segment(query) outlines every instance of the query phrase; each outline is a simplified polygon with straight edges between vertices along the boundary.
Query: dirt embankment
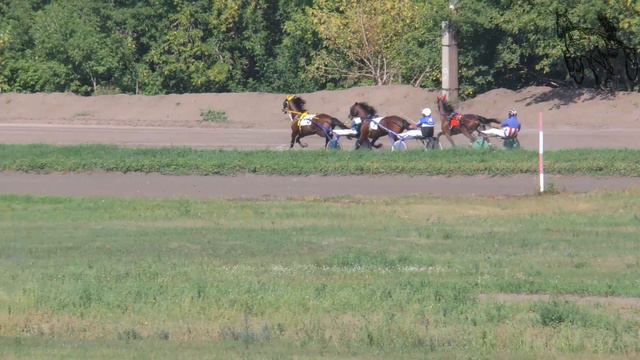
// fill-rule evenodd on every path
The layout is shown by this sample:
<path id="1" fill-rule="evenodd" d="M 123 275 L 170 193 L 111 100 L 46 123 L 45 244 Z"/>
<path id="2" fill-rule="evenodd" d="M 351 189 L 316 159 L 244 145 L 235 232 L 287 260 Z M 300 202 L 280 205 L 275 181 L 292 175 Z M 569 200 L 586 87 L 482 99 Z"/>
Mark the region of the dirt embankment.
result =
<path id="1" fill-rule="evenodd" d="M 0 94 L 0 123 L 142 126 L 252 128 L 279 129 L 288 128 L 288 120 L 281 110 L 285 94 L 249 93 L 193 94 L 152 96 L 138 96 L 126 95 L 83 97 L 70 94 L 12 94 Z M 580 128 L 584 129 L 605 128 L 640 128 L 640 93 L 625 93 L 609 94 L 583 90 L 532 87 L 516 91 L 498 89 L 487 92 L 460 104 L 460 111 L 502 119 L 510 108 L 517 108 L 525 128 L 535 128 L 539 111 L 544 114 L 545 124 L 548 128 Z M 308 109 L 315 113 L 328 113 L 346 122 L 349 107 L 356 101 L 365 101 L 376 107 L 381 115 L 394 114 L 416 121 L 423 107 L 434 108 L 438 92 L 406 86 L 396 85 L 352 88 L 347 90 L 323 91 L 307 94 L 300 94 L 307 102 Z M 201 122 L 201 112 L 210 109 L 224 111 L 230 119 L 229 123 L 217 124 Z"/>

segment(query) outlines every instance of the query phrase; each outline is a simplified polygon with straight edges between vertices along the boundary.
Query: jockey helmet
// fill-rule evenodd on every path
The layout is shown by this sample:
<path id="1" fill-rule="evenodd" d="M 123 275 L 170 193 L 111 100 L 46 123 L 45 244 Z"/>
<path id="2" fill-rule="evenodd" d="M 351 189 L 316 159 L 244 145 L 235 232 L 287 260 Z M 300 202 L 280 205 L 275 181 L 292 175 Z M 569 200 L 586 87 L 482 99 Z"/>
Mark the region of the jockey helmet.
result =
<path id="1" fill-rule="evenodd" d="M 429 108 L 424 108 L 422 111 L 422 115 L 426 116 L 430 116 L 432 113 L 431 109 Z"/>
<path id="2" fill-rule="evenodd" d="M 515 116 L 517 116 L 517 111 L 515 109 L 511 109 L 508 113 L 509 118 L 510 117 Z"/>

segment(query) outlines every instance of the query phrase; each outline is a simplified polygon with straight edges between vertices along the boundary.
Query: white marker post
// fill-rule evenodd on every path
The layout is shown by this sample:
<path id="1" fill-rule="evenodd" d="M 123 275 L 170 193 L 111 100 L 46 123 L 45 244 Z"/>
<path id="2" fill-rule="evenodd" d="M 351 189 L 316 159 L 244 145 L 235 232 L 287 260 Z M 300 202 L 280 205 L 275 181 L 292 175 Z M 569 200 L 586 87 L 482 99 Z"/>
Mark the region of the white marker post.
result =
<path id="1" fill-rule="evenodd" d="M 544 193 L 544 152 L 543 129 L 543 122 L 542 113 L 540 112 L 538 117 L 539 139 L 539 189 L 540 193 Z"/>

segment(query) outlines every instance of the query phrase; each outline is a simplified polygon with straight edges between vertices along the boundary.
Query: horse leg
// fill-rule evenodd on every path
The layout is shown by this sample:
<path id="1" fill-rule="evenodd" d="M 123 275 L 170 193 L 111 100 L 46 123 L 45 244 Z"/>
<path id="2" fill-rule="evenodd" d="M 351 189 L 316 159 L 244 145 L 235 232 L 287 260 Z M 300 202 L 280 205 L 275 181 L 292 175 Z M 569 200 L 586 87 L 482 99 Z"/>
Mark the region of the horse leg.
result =
<path id="1" fill-rule="evenodd" d="M 466 137 L 470 139 L 472 143 L 476 140 L 476 136 L 475 138 L 465 127 L 461 127 L 461 131 Z"/>
<path id="2" fill-rule="evenodd" d="M 451 144 L 453 146 L 451 147 L 456 147 L 455 143 L 454 143 L 450 134 L 443 131 L 440 131 L 437 136 L 436 138 L 439 144 L 440 142 L 440 138 L 442 135 L 446 135 L 445 136 Z"/>
<path id="3" fill-rule="evenodd" d="M 375 142 L 379 139 L 379 135 L 378 137 L 373 138 L 370 144 L 370 148 L 376 148 L 376 149 L 381 147 L 383 145 L 381 144 L 375 144 Z"/>
<path id="4" fill-rule="evenodd" d="M 443 134 L 447 138 L 450 143 L 452 147 L 456 147 L 451 135 L 451 130 L 449 129 L 449 125 L 445 123 L 442 123 L 441 127 L 441 131 L 438 133 L 436 137 L 439 144 L 441 144 L 440 142 L 440 138 Z"/>
<path id="5" fill-rule="evenodd" d="M 289 149 L 291 149 L 293 148 L 298 136 L 297 132 L 293 131 L 291 137 L 291 141 Z"/>
<path id="6" fill-rule="evenodd" d="M 300 147 L 305 148 L 307 147 L 307 144 L 305 144 L 301 143 L 301 139 L 304 135 L 301 133 L 300 132 L 297 136 L 296 141 L 300 146 Z"/>
<path id="7" fill-rule="evenodd" d="M 365 139 L 360 139 L 357 141 L 356 142 L 356 149 L 360 149 L 362 148 L 367 149 L 371 149 L 371 142 L 368 137 L 363 138 Z"/>
<path id="8" fill-rule="evenodd" d="M 356 139 L 355 150 L 360 149 L 363 145 L 369 148 L 369 140 L 368 142 L 369 129 L 363 124 L 360 130 L 360 134 L 357 140 Z"/>

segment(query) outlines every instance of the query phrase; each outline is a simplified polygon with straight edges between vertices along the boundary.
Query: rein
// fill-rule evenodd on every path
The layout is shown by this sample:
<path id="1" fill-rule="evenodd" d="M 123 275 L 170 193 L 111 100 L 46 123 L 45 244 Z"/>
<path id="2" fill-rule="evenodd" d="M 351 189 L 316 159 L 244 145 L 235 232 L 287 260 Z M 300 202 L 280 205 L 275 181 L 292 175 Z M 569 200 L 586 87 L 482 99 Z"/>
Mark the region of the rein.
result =
<path id="1" fill-rule="evenodd" d="M 290 118 L 291 122 L 295 121 L 292 115 L 293 114 L 300 116 L 306 114 L 308 114 L 308 112 L 300 112 L 289 109 L 287 109 L 287 112 Z M 301 116 L 300 121 L 302 118 Z M 315 115 L 314 118 L 316 118 Z"/>
<path id="2" fill-rule="evenodd" d="M 316 116 L 313 116 L 310 120 L 312 124 L 316 126 L 321 129 L 324 133 L 327 139 L 331 139 L 330 132 L 331 134 L 331 129 L 327 129 L 321 124 L 313 120 L 320 119 Z M 292 113 L 301 117 L 298 120 L 298 127 L 301 128 L 300 122 L 304 119 L 302 115 L 308 114 L 308 112 L 302 112 L 296 111 L 289 109 L 287 109 L 288 114 L 292 122 L 295 120 L 292 116 Z"/>
<path id="3" fill-rule="evenodd" d="M 374 121 L 372 120 L 375 115 L 366 113 L 366 110 L 361 107 L 359 107 L 358 116 L 359 114 L 361 119 L 363 118 L 370 122 Z M 381 121 L 376 123 L 377 125 L 388 133 L 391 138 L 391 135 L 393 135 L 400 139 L 399 133 L 397 133 L 391 130 L 385 126 L 381 124 Z M 363 114 L 367 116 L 362 117 Z"/>
<path id="4" fill-rule="evenodd" d="M 397 137 L 400 138 L 399 133 L 396 132 L 392 130 L 381 124 L 381 121 L 377 123 L 377 125 L 390 134 L 392 134 Z M 371 122 L 373 120 L 367 120 Z"/>

